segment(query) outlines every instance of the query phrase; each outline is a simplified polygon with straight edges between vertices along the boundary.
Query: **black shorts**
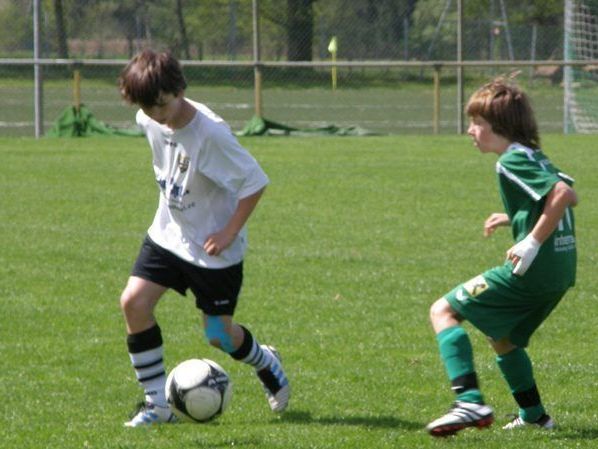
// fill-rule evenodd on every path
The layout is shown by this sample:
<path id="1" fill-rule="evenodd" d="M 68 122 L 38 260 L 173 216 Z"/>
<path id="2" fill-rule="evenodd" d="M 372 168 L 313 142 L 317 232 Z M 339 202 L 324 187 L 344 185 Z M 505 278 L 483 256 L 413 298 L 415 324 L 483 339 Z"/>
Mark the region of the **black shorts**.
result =
<path id="1" fill-rule="evenodd" d="M 182 295 L 186 295 L 187 288 L 191 290 L 196 298 L 196 306 L 208 315 L 233 315 L 235 310 L 243 279 L 243 262 L 221 269 L 212 269 L 200 267 L 187 262 L 158 245 L 146 236 L 130 275 L 138 277 L 175 290 Z"/>

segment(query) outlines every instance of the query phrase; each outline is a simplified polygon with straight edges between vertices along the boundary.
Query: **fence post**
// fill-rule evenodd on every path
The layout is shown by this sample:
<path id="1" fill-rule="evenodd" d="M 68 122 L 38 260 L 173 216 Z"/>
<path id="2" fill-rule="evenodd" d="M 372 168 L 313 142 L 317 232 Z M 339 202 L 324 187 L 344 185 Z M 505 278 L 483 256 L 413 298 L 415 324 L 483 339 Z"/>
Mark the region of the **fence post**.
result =
<path id="1" fill-rule="evenodd" d="M 253 45 L 254 67 L 254 111 L 256 116 L 262 117 L 262 75 L 260 63 L 260 45 L 259 22 L 259 0 L 253 0 L 252 4 L 253 10 Z"/>
<path id="2" fill-rule="evenodd" d="M 35 125 L 35 137 L 40 138 L 44 134 L 43 125 L 43 87 L 42 68 L 39 62 L 40 56 L 40 25 L 39 21 L 40 13 L 40 0 L 34 0 L 33 5 L 33 21 L 34 43 L 33 53 L 34 59 L 34 111 L 35 115 L 34 119 Z"/>
<path id="3" fill-rule="evenodd" d="M 434 97 L 433 120 L 433 133 L 438 135 L 439 131 L 440 111 L 440 76 L 441 64 L 434 64 L 434 73 L 433 77 L 434 81 Z"/>
<path id="4" fill-rule="evenodd" d="M 81 77 L 80 70 L 76 63 L 73 67 L 73 105 L 77 113 L 79 113 L 81 104 Z"/>

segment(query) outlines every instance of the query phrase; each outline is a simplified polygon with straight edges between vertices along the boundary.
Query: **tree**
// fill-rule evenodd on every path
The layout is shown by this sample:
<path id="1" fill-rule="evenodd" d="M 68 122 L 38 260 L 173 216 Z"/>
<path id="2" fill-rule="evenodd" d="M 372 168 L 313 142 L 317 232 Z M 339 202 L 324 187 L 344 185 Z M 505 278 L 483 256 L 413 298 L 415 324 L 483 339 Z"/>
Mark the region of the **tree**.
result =
<path id="1" fill-rule="evenodd" d="M 62 0 L 54 0 L 54 11 L 56 27 L 56 33 L 58 53 L 58 57 L 61 58 L 68 59 L 69 55 L 68 47 L 67 42 L 67 35 L 65 23 L 64 18 L 64 11 L 63 4 Z"/>
<path id="2" fill-rule="evenodd" d="M 189 42 L 187 35 L 186 27 L 185 22 L 183 11 L 183 4 L 182 0 L 176 0 L 176 7 L 175 7 L 178 24 L 180 32 L 180 36 L 181 40 L 180 43 L 182 54 L 185 59 L 190 59 L 190 55 Z"/>
<path id="3" fill-rule="evenodd" d="M 312 59 L 314 24 L 314 20 L 313 3 L 317 0 L 287 0 L 287 19 L 286 23 L 287 39 L 287 56 L 289 61 L 311 61 Z"/>
<path id="4" fill-rule="evenodd" d="M 112 16 L 126 39 L 128 44 L 128 52 L 130 57 L 134 54 L 135 50 L 134 41 L 137 35 L 137 23 L 136 19 L 138 6 L 130 2 L 122 2 L 112 11 Z"/>

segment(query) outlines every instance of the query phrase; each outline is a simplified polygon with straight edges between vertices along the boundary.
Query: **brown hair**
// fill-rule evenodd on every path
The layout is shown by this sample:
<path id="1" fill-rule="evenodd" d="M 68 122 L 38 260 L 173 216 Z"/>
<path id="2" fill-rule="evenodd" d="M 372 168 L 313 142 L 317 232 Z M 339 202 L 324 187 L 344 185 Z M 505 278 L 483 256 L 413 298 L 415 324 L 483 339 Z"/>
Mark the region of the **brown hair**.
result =
<path id="1" fill-rule="evenodd" d="M 149 49 L 143 51 L 134 57 L 121 72 L 119 79 L 119 87 L 122 97 L 130 103 L 148 107 L 156 105 L 161 94 L 166 93 L 177 95 L 184 90 L 187 86 L 180 64 L 170 53 L 157 53 Z"/>
<path id="2" fill-rule="evenodd" d="M 500 77 L 480 87 L 471 97 L 466 107 L 467 116 L 473 117 L 480 116 L 489 122 L 494 132 L 508 139 L 512 142 L 517 142 L 535 150 L 540 148 L 540 139 L 538 133 L 538 129 L 533 110 L 528 96 L 509 79 L 504 77 Z"/>

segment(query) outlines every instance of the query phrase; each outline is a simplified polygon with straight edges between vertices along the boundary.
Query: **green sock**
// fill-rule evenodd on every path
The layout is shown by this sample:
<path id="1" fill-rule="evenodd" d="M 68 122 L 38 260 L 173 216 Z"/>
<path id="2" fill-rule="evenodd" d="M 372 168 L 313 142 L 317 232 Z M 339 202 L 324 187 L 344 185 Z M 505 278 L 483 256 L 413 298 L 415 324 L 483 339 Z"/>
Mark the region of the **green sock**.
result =
<path id="1" fill-rule="evenodd" d="M 453 326 L 442 331 L 436 335 L 440 351 L 440 354 L 448 376 L 452 383 L 457 393 L 457 400 L 466 402 L 483 403 L 483 398 L 477 384 L 473 360 L 473 352 L 470 340 L 464 329 L 460 326 Z M 463 378 L 467 381 L 459 386 L 455 386 L 456 382 L 458 385 Z"/>
<path id="2" fill-rule="evenodd" d="M 531 361 L 523 348 L 517 348 L 506 354 L 497 356 L 496 360 L 501 371 L 510 388 L 513 395 L 519 406 L 519 414 L 522 419 L 527 422 L 536 422 L 545 412 L 535 383 Z"/>

